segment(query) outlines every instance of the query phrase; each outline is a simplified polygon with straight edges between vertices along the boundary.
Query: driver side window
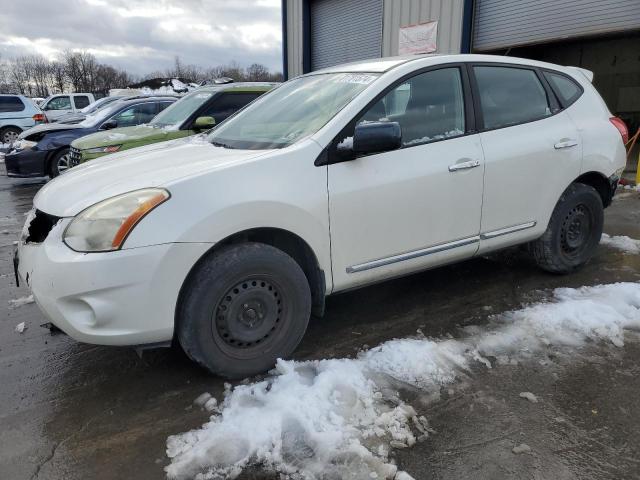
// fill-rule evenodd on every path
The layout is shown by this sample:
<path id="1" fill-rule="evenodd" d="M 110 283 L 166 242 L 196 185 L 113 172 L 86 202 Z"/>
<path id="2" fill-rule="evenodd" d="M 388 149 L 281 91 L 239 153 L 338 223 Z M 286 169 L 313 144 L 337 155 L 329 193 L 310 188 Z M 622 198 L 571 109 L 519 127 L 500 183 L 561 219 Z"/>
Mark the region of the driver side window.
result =
<path id="1" fill-rule="evenodd" d="M 396 122 L 400 125 L 402 134 L 402 146 L 406 147 L 462 135 L 465 131 L 464 100 L 461 75 L 458 67 L 450 67 L 416 75 L 390 91 L 361 116 L 357 124 L 368 122 Z"/>

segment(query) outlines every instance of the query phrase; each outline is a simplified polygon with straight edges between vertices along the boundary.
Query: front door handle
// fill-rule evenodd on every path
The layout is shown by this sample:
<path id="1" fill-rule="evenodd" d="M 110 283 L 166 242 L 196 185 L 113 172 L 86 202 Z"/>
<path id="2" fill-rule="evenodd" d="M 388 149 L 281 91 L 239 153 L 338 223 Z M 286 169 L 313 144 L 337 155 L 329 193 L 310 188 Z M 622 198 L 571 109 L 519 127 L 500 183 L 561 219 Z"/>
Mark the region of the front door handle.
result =
<path id="1" fill-rule="evenodd" d="M 468 161 L 460 162 L 449 166 L 448 169 L 451 172 L 462 170 L 475 168 L 479 166 L 480 166 L 480 162 L 477 160 L 470 160 Z"/>
<path id="2" fill-rule="evenodd" d="M 555 150 L 556 149 L 561 149 L 573 147 L 578 145 L 578 141 L 571 139 L 566 139 L 568 140 L 564 140 L 560 141 L 554 145 Z"/>

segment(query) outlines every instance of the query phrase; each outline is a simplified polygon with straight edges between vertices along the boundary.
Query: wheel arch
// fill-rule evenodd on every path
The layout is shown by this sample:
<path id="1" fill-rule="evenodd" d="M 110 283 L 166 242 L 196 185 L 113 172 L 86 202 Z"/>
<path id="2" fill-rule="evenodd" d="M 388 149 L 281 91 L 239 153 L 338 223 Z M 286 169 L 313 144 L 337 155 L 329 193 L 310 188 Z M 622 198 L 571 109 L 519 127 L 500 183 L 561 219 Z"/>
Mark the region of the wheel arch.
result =
<path id="1" fill-rule="evenodd" d="M 322 269 L 315 253 L 308 243 L 298 235 L 285 229 L 268 227 L 258 227 L 244 230 L 234 233 L 219 241 L 210 249 L 193 265 L 182 284 L 176 304 L 174 321 L 177 326 L 178 319 L 177 315 L 184 293 L 184 287 L 192 275 L 203 261 L 208 257 L 228 245 L 250 242 L 264 243 L 279 249 L 291 256 L 302 269 L 309 283 L 312 299 L 312 314 L 320 317 L 324 315 L 325 305 L 326 283 L 325 273 Z"/>
<path id="2" fill-rule="evenodd" d="M 571 183 L 579 183 L 591 186 L 597 191 L 601 198 L 604 207 L 608 207 L 611 203 L 614 191 L 608 178 L 602 173 L 595 171 L 590 171 L 582 174 Z"/>
<path id="3" fill-rule="evenodd" d="M 65 149 L 70 149 L 69 145 L 64 145 L 60 146 L 50 150 L 47 154 L 45 161 L 45 173 L 48 173 L 47 174 L 51 171 L 51 167 L 53 160 L 58 154 L 60 152 Z"/>

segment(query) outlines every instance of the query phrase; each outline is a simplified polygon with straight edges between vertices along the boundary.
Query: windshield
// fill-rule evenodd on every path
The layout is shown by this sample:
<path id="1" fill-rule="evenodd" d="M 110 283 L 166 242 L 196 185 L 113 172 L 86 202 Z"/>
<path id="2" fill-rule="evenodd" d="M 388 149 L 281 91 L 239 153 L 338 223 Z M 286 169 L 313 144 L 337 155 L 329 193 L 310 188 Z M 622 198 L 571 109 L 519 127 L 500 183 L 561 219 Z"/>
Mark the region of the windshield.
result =
<path id="1" fill-rule="evenodd" d="M 281 148 L 291 145 L 301 139 L 315 133 L 321 128 L 354 98 L 378 77 L 374 74 L 334 73 L 302 77 L 291 80 L 255 101 L 236 115 L 227 120 L 209 134 L 208 140 L 214 144 L 230 148 L 259 150 L 264 149 Z"/>
<path id="2" fill-rule="evenodd" d="M 122 97 L 104 97 L 92 103 L 80 110 L 83 114 L 90 114 L 104 107 L 108 104 Z"/>
<path id="3" fill-rule="evenodd" d="M 91 114 L 88 114 L 84 120 L 78 124 L 82 127 L 87 128 L 93 127 L 103 122 L 117 111 L 121 107 L 120 102 L 112 102 L 102 108 L 101 108 Z"/>
<path id="4" fill-rule="evenodd" d="M 168 107 L 155 117 L 149 124 L 157 127 L 169 127 L 178 126 L 193 114 L 196 110 L 213 96 L 216 92 L 208 91 L 198 92 L 196 91 L 182 98 Z"/>

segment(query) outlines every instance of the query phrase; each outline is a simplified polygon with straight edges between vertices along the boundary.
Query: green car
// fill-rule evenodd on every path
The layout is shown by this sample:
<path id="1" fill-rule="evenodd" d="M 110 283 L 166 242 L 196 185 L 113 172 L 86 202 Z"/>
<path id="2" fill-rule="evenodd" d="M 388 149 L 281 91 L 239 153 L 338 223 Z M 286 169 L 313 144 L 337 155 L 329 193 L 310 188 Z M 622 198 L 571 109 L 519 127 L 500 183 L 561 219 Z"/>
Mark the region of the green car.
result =
<path id="1" fill-rule="evenodd" d="M 189 136 L 211 128 L 236 112 L 261 95 L 273 88 L 276 84 L 248 82 L 201 87 L 185 96 L 158 114 L 150 123 L 136 126 L 119 128 L 115 125 L 108 125 L 109 129 L 82 137 L 72 142 L 70 153 L 72 164 L 76 165 L 108 154 L 154 143 Z"/>

